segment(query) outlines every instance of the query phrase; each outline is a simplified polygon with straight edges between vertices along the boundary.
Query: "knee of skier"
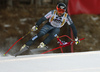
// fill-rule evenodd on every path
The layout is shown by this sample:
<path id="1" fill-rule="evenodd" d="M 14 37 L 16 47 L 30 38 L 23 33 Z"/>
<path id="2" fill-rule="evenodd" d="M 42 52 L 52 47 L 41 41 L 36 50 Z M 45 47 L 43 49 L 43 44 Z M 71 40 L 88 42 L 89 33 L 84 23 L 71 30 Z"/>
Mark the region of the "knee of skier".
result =
<path id="1" fill-rule="evenodd" d="M 39 37 L 40 37 L 46 34 L 46 32 L 41 30 L 37 35 Z"/>
<path id="2" fill-rule="evenodd" d="M 36 40 L 38 37 L 38 35 L 35 35 L 32 39 L 32 41 Z"/>
<path id="3" fill-rule="evenodd" d="M 50 34 L 50 37 L 53 38 L 55 37 L 55 34 Z"/>
<path id="4" fill-rule="evenodd" d="M 55 38 L 55 35 L 58 35 L 60 31 L 60 29 L 56 29 L 51 33 Z"/>
<path id="5" fill-rule="evenodd" d="M 59 30 L 58 32 L 54 32 L 50 34 L 53 35 L 55 37 L 59 34 Z"/>

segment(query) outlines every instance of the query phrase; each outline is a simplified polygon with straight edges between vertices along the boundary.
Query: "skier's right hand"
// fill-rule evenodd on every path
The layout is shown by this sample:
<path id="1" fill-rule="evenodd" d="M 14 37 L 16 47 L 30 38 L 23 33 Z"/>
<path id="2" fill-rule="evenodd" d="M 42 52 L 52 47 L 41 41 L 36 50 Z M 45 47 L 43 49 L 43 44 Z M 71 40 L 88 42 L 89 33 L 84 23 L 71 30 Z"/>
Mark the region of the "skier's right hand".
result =
<path id="1" fill-rule="evenodd" d="M 80 43 L 79 39 L 78 38 L 77 36 L 75 39 L 75 43 L 76 45 Z"/>
<path id="2" fill-rule="evenodd" d="M 35 26 L 37 25 L 33 26 L 31 30 L 34 31 L 38 30 L 37 26 Z"/>

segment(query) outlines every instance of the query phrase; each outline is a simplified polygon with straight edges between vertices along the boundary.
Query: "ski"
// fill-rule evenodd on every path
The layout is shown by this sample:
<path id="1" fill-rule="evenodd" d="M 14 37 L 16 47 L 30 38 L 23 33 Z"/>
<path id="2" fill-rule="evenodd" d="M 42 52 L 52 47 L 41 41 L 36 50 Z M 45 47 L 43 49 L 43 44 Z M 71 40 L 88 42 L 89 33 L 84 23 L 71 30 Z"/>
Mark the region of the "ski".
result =
<path id="1" fill-rule="evenodd" d="M 35 55 L 37 51 L 38 52 L 40 53 L 40 51 L 45 51 L 45 50 L 47 51 L 40 54 L 44 54 L 52 51 L 57 49 L 71 45 L 72 45 L 76 42 L 69 37 L 70 36 L 64 35 L 59 37 L 56 36 L 57 40 L 59 44 L 59 47 L 58 47 L 51 49 L 47 47 L 49 46 L 43 46 L 45 47 L 32 49 L 30 51 L 31 53 L 35 53 Z M 30 48 L 26 46 L 22 46 L 24 47 L 18 52 L 14 54 L 15 57 L 23 53 L 24 52 Z M 61 39 L 63 37 L 68 37 L 72 40 L 69 42 L 61 41 L 60 37 Z M 80 41 L 86 39 L 84 38 L 80 39 L 78 40 Z"/>
<path id="2" fill-rule="evenodd" d="M 16 53 L 13 55 L 16 57 L 24 52 L 28 50 L 28 48 L 25 48 Z"/>
<path id="3" fill-rule="evenodd" d="M 37 48 L 29 50 L 32 52 L 30 53 L 33 53 L 41 51 L 48 50 L 48 47 L 45 47 L 41 48 Z"/>

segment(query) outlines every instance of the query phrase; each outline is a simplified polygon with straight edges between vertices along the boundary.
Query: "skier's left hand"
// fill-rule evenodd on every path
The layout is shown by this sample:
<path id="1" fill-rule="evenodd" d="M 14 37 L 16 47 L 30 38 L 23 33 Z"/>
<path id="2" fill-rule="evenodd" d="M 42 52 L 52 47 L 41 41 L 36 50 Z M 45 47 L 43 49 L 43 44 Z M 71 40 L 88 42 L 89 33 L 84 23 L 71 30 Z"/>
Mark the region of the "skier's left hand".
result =
<path id="1" fill-rule="evenodd" d="M 33 26 L 31 30 L 34 31 L 38 30 L 37 26 L 35 26 L 37 25 Z"/>
<path id="2" fill-rule="evenodd" d="M 78 38 L 77 36 L 75 39 L 75 43 L 76 45 L 80 43 L 79 39 Z"/>

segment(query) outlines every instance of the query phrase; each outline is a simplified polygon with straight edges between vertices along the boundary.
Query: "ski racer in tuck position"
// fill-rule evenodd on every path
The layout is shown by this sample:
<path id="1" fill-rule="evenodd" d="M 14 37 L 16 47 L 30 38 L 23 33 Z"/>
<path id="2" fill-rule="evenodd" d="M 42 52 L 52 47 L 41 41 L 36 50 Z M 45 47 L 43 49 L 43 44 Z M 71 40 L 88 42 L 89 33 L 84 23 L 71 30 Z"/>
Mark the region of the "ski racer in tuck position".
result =
<path id="1" fill-rule="evenodd" d="M 60 30 L 61 27 L 64 26 L 64 25 L 67 21 L 68 26 L 69 24 L 72 29 L 74 34 L 75 39 L 75 43 L 78 44 L 79 42 L 77 35 L 77 31 L 73 22 L 68 14 L 67 12 L 66 14 L 66 5 L 63 3 L 59 3 L 58 5 L 57 3 L 56 10 L 53 10 L 49 12 L 43 17 L 39 19 L 35 25 L 35 26 L 32 27 L 32 31 L 34 31 L 38 30 L 39 25 L 44 21 L 48 19 L 49 19 L 49 23 L 48 21 L 41 29 L 38 34 L 34 36 L 21 47 L 21 50 L 24 49 L 23 51 L 24 51 L 28 50 L 31 45 L 39 38 L 47 34 L 48 32 L 49 36 L 46 37 L 48 38 L 44 38 L 46 39 L 42 42 L 40 44 L 37 48 L 41 48 L 46 47 L 47 49 L 47 44 L 53 39 L 55 34 L 59 34 Z"/>

